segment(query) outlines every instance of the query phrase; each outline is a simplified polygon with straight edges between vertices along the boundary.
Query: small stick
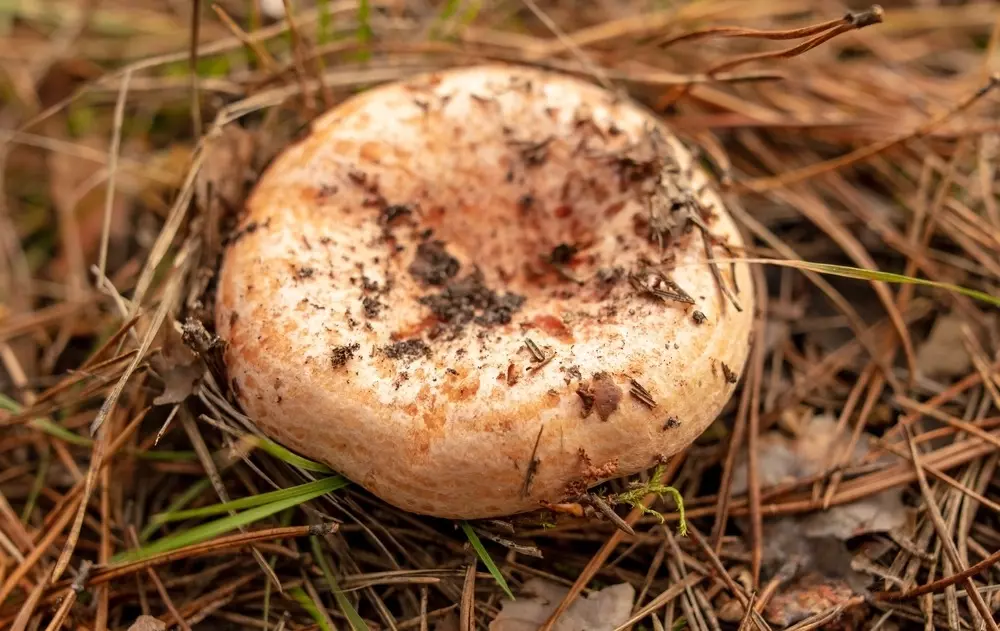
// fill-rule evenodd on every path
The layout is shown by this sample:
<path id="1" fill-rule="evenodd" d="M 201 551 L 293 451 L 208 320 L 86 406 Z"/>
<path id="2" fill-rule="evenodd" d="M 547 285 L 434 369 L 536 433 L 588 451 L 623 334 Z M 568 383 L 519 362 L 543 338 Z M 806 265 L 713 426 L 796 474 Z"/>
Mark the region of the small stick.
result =
<path id="1" fill-rule="evenodd" d="M 642 403 L 650 408 L 655 408 L 657 404 L 647 389 L 637 382 L 634 378 L 630 378 L 631 387 L 630 392 L 632 395 Z"/>
<path id="2" fill-rule="evenodd" d="M 606 501 L 598 495 L 594 494 L 590 494 L 588 498 L 597 509 L 616 525 L 615 526 L 630 536 L 635 536 L 635 531 L 622 517 L 618 515 Z"/>
<path id="3" fill-rule="evenodd" d="M 540 461 L 536 456 L 544 426 L 543 424 L 539 429 L 526 472 L 524 481 L 521 492 L 521 497 L 526 497 L 530 490 L 530 486 L 537 471 Z"/>
<path id="4" fill-rule="evenodd" d="M 545 356 L 535 342 L 529 338 L 525 338 L 525 344 L 531 354 L 536 362 L 540 362 L 545 360 Z"/>
<path id="5" fill-rule="evenodd" d="M 737 311 L 742 312 L 743 310 L 732 291 L 727 285 L 715 260 L 712 250 L 712 243 L 708 227 L 699 219 L 692 215 L 691 220 L 700 229 L 707 260 L 713 276 L 720 290 L 733 305 Z"/>

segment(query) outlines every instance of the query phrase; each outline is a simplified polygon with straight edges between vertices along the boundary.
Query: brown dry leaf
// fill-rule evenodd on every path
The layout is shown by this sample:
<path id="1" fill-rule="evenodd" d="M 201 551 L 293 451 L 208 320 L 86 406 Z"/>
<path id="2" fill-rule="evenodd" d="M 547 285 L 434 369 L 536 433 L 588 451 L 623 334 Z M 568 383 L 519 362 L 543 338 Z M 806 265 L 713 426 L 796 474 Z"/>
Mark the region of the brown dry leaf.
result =
<path id="1" fill-rule="evenodd" d="M 886 532 L 900 528 L 907 523 L 909 510 L 903 503 L 901 492 L 897 489 L 892 489 L 851 503 L 808 515 L 801 519 L 802 534 L 807 537 L 835 537 L 842 540 L 849 539 L 862 534 L 878 532 Z"/>
<path id="2" fill-rule="evenodd" d="M 903 504 L 901 488 L 889 490 L 857 501 L 804 515 L 766 520 L 764 527 L 764 566 L 769 575 L 782 574 L 789 580 L 767 607 L 765 614 L 769 622 L 782 626 L 789 625 L 836 605 L 857 594 L 864 594 L 870 582 L 868 576 L 852 569 L 853 556 L 845 541 L 862 534 L 901 529 L 910 519 L 912 511 Z M 771 431 L 761 436 L 759 446 L 759 476 L 763 487 L 811 477 L 820 473 L 850 445 L 850 429 L 836 436 L 837 419 L 827 415 L 814 415 L 794 425 L 798 434 L 790 437 L 779 431 Z M 733 479 L 733 494 L 745 493 L 747 488 L 746 452 L 738 457 Z M 848 463 L 857 463 L 869 452 L 871 436 L 863 434 L 851 453 Z M 740 527 L 747 531 L 746 525 L 738 520 Z"/>
<path id="3" fill-rule="evenodd" d="M 927 377 L 948 378 L 957 377 L 966 375 L 972 369 L 972 362 L 963 344 L 962 325 L 964 320 L 953 314 L 946 314 L 938 317 L 935 322 L 926 341 L 918 347 L 917 362 L 919 370 Z"/>
<path id="4" fill-rule="evenodd" d="M 204 367 L 198 356 L 183 343 L 180 332 L 171 327 L 167 327 L 162 355 L 164 369 L 162 375 L 164 383 L 164 392 L 154 399 L 154 405 L 170 405 L 182 402 L 194 393 L 204 374 Z"/>
<path id="5" fill-rule="evenodd" d="M 845 602 L 854 596 L 854 592 L 849 585 L 841 581 L 831 581 L 821 574 L 813 572 L 801 577 L 794 586 L 775 595 L 769 602 L 764 611 L 765 620 L 776 626 L 786 627 Z"/>
<path id="6" fill-rule="evenodd" d="M 760 468 L 758 472 L 761 486 L 768 487 L 809 477 L 820 473 L 831 456 L 842 452 L 850 442 L 849 431 L 835 438 L 836 420 L 830 415 L 814 415 L 800 422 L 798 435 L 791 438 L 778 431 L 767 432 L 759 438 L 759 458 Z M 746 452 L 739 455 L 733 475 L 732 490 L 734 494 L 746 493 L 747 487 Z M 867 440 L 863 439 L 856 446 L 850 460 L 855 463 L 868 452 Z"/>
<path id="7" fill-rule="evenodd" d="M 553 631 L 611 631 L 628 620 L 633 606 L 636 591 L 631 585 L 624 583 L 611 586 L 577 599 L 554 625 Z M 526 582 L 521 596 L 516 601 L 504 600 L 499 614 L 490 624 L 489 631 L 536 631 L 548 618 L 569 590 L 546 580 L 535 578 Z"/>
<path id="8" fill-rule="evenodd" d="M 819 473 L 850 444 L 850 431 L 835 435 L 837 422 L 832 416 L 820 415 L 803 422 L 797 437 L 789 437 L 777 430 L 761 435 L 759 443 L 759 477 L 762 488 L 811 477 Z M 890 489 L 881 493 L 847 504 L 834 507 L 795 518 L 797 536 L 807 538 L 833 537 L 844 540 L 866 533 L 883 532 L 899 528 L 906 524 L 910 512 L 903 503 L 901 489 Z M 738 457 L 733 475 L 732 494 L 744 494 L 747 489 L 746 452 Z M 864 434 L 855 446 L 846 464 L 857 463 L 869 452 L 871 436 Z"/>
<path id="9" fill-rule="evenodd" d="M 128 631 L 166 631 L 167 627 L 166 624 L 154 617 L 147 615 L 141 615 L 136 620 L 129 628 Z"/>
<path id="10" fill-rule="evenodd" d="M 252 133 L 237 125 L 227 125 L 217 134 L 206 139 L 203 167 L 198 175 L 196 190 L 202 204 L 206 204 L 210 193 L 213 202 L 217 201 L 235 210 L 242 203 L 245 193 L 246 185 L 253 176 L 252 166 L 257 143 Z"/>
<path id="11" fill-rule="evenodd" d="M 254 134 L 232 123 L 206 138 L 203 165 L 197 176 L 195 191 L 199 207 L 206 213 L 205 222 L 206 237 L 205 242 L 206 254 L 209 261 L 221 247 L 222 239 L 220 232 L 225 217 L 237 213 L 242 206 L 248 187 L 254 176 L 253 165 L 257 144 Z"/>

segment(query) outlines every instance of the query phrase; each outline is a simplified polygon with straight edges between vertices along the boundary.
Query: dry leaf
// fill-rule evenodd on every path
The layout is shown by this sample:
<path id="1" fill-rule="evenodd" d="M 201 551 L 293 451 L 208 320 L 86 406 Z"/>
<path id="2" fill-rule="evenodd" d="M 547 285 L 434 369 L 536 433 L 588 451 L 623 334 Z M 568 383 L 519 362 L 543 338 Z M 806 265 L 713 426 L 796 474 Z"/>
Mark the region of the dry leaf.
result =
<path id="1" fill-rule="evenodd" d="M 203 168 L 199 171 L 196 191 L 203 204 L 211 197 L 213 201 L 217 200 L 232 209 L 238 208 L 244 199 L 246 186 L 253 176 L 252 167 L 256 145 L 253 134 L 238 125 L 228 125 L 223 127 L 218 135 L 213 135 L 206 141 Z"/>
<path id="2" fill-rule="evenodd" d="M 140 615 L 129 628 L 128 631 L 166 631 L 167 627 L 166 624 L 154 617 L 146 615 Z"/>
<path id="3" fill-rule="evenodd" d="M 903 527 L 907 522 L 909 509 L 903 504 L 901 492 L 897 489 L 890 489 L 883 492 L 857 501 L 805 516 L 801 521 L 802 527 L 802 534 L 808 537 L 822 537 L 829 536 L 844 540 L 866 533 L 885 532 Z"/>
<path id="4" fill-rule="evenodd" d="M 961 318 L 951 314 L 945 314 L 937 318 L 926 341 L 917 350 L 917 366 L 922 374 L 929 377 L 948 378 L 967 375 L 973 366 L 963 343 L 962 326 L 963 322 Z"/>
<path id="5" fill-rule="evenodd" d="M 854 592 L 849 585 L 841 581 L 832 581 L 817 573 L 811 573 L 800 578 L 792 588 L 783 590 L 770 600 L 764 611 L 764 618 L 774 626 L 786 627 L 845 602 L 854 596 Z"/>
<path id="6" fill-rule="evenodd" d="M 838 455 L 849 445 L 850 435 L 848 431 L 835 438 L 836 420 L 830 415 L 818 415 L 801 422 L 798 435 L 792 438 L 778 431 L 767 432 L 759 438 L 759 480 L 763 488 L 810 477 L 823 471 L 829 458 Z M 734 494 L 746 493 L 747 487 L 746 452 L 738 457 L 733 473 L 732 490 Z M 868 437 L 863 437 L 856 446 L 849 460 L 857 463 L 868 451 Z"/>
<path id="7" fill-rule="evenodd" d="M 611 631 L 627 621 L 633 606 L 635 591 L 630 584 L 617 584 L 603 589 L 586 597 L 580 596 L 559 619 L 552 631 Z M 521 596 L 515 601 L 504 600 L 500 613 L 490 624 L 489 631 L 536 631 L 548 618 L 565 596 L 569 589 L 544 580 L 535 578 L 525 583 Z"/>
<path id="8" fill-rule="evenodd" d="M 820 473 L 850 445 L 850 431 L 845 431 L 836 437 L 836 421 L 832 416 L 818 415 L 801 424 L 799 434 L 791 438 L 776 430 L 761 435 L 759 443 L 759 479 L 762 487 L 769 487 L 810 477 Z M 889 489 L 879 494 L 864 498 L 852 503 L 834 507 L 795 518 L 797 536 L 801 538 L 833 537 L 844 540 L 866 533 L 883 532 L 899 528 L 906 524 L 909 512 L 903 503 L 901 489 Z M 732 494 L 744 494 L 747 490 L 746 452 L 742 452 L 737 459 L 733 474 Z M 864 433 L 855 446 L 846 464 L 859 463 L 869 451 L 871 437 Z"/>
<path id="9" fill-rule="evenodd" d="M 765 571 L 770 575 L 783 574 L 788 580 L 764 612 L 768 621 L 781 626 L 792 624 L 866 591 L 871 578 L 852 568 L 853 556 L 845 541 L 862 534 L 900 529 L 909 521 L 911 511 L 902 503 L 902 489 L 890 489 L 881 493 L 847 504 L 798 516 L 765 520 L 763 558 Z M 796 424 L 797 434 L 790 437 L 779 431 L 771 431 L 761 436 L 759 443 L 759 475 L 762 486 L 770 486 L 811 477 L 824 471 L 850 444 L 850 429 L 836 436 L 837 421 L 830 415 L 818 415 Z M 745 451 L 737 459 L 732 488 L 734 494 L 745 493 L 747 488 L 746 455 Z M 848 463 L 857 463 L 869 452 L 871 437 L 863 433 L 848 458 Z M 742 519 L 736 522 L 745 532 L 749 526 Z"/>
<path id="10" fill-rule="evenodd" d="M 164 382 L 164 392 L 154 399 L 154 405 L 169 405 L 182 402 L 193 393 L 203 377 L 204 371 L 204 366 L 198 357 L 183 342 L 180 334 L 174 327 L 167 327 L 165 337 L 162 354 L 162 378 Z"/>

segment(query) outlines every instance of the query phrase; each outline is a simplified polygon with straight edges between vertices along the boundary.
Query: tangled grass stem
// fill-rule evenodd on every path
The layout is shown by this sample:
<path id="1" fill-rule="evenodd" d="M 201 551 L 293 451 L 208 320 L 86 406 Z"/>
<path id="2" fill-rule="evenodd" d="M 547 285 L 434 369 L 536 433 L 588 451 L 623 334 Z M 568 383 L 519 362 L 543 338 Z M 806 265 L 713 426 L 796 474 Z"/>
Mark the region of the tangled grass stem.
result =
<path id="1" fill-rule="evenodd" d="M 651 493 L 661 497 L 665 494 L 669 494 L 675 502 L 679 518 L 678 531 L 679 536 L 687 536 L 687 528 L 683 500 L 679 490 L 671 486 L 665 485 L 661 482 L 663 478 L 664 466 L 659 464 L 654 470 L 653 474 L 646 484 L 636 485 L 624 492 L 614 495 L 611 499 L 616 503 L 623 503 L 641 511 L 643 515 L 654 515 L 661 523 L 665 522 L 663 515 L 659 512 L 646 506 L 642 501 L 644 497 Z"/>

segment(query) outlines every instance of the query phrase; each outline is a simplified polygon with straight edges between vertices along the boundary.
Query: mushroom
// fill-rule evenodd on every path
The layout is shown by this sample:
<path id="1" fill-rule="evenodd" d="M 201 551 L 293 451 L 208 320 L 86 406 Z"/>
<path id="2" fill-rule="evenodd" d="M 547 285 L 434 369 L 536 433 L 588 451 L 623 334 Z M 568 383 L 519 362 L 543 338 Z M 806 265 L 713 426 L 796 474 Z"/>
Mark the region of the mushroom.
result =
<path id="1" fill-rule="evenodd" d="M 639 105 L 575 77 L 520 66 L 486 65 L 431 73 L 374 88 L 351 98 L 318 118 L 305 138 L 281 152 L 256 184 L 224 254 L 217 290 L 216 330 L 227 343 L 224 357 L 233 394 L 263 434 L 328 465 L 392 505 L 424 515 L 468 519 L 511 515 L 562 501 L 608 479 L 636 473 L 687 447 L 708 427 L 731 397 L 748 352 L 754 305 L 750 272 L 746 263 L 710 265 L 708 250 L 721 259 L 743 248 L 738 230 L 692 155 L 654 115 Z"/>

